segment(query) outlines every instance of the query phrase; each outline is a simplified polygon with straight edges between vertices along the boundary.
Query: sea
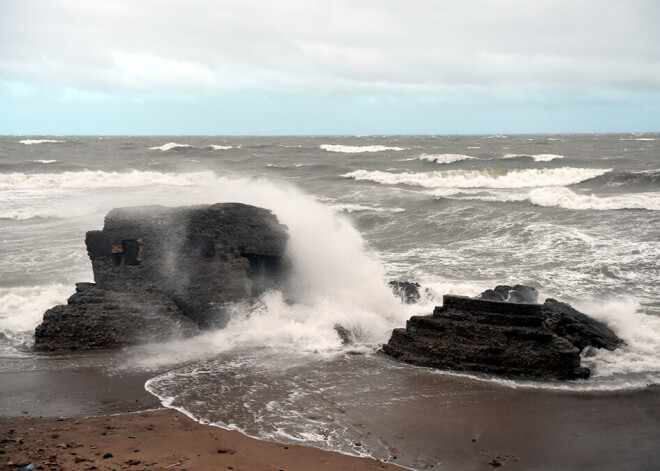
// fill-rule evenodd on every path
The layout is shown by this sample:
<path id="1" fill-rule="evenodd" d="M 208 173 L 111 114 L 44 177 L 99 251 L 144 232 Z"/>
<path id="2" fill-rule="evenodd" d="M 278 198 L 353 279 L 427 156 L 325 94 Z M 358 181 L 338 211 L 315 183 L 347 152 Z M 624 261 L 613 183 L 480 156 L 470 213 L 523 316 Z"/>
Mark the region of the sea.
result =
<path id="1" fill-rule="evenodd" d="M 437 457 L 396 449 L 404 422 L 393 412 L 448 401 L 469 402 L 474 389 L 527 390 L 555 395 L 635 392 L 660 386 L 660 133 L 624 134 L 226 137 L 218 136 L 0 136 L 0 372 L 71 368 L 90 363 L 114 375 L 130 369 L 154 373 L 144 386 L 166 406 L 175 408 L 197 420 L 268 440 L 305 445 L 391 461 L 415 469 L 429 468 Z M 94 280 L 84 241 L 86 231 L 101 229 L 105 215 L 111 208 L 153 204 L 176 206 L 218 202 L 240 202 L 268 208 L 287 226 L 291 235 L 287 255 L 292 261 L 296 303 L 290 304 L 281 292 L 267 292 L 255 305 L 237 305 L 229 326 L 185 340 L 126 348 L 106 364 L 97 365 L 102 357 L 83 353 L 55 358 L 32 351 L 33 333 L 46 309 L 66 301 L 78 282 Z M 446 294 L 473 296 L 501 284 L 525 284 L 539 289 L 541 301 L 552 296 L 608 324 L 627 344 L 616 351 L 584 351 L 583 364 L 593 369 L 590 380 L 558 382 L 502 378 L 489 375 L 431 370 L 398 363 L 378 352 L 393 328 L 402 327 L 411 315 L 430 314 Z M 422 296 L 418 304 L 406 305 L 387 288 L 390 280 L 419 282 Z M 337 323 L 353 330 L 356 343 L 344 346 L 334 327 Z M 444 388 L 448 381 L 461 387 Z"/>

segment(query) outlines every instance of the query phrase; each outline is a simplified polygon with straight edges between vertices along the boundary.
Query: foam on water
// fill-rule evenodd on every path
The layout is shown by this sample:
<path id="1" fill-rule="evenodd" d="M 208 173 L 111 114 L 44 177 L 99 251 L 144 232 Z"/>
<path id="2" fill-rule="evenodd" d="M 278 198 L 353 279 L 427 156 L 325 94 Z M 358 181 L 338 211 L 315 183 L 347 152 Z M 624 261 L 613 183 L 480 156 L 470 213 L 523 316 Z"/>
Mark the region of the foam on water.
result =
<path id="1" fill-rule="evenodd" d="M 151 150 L 167 151 L 175 149 L 181 149 L 193 147 L 187 144 L 181 144 L 173 142 L 168 143 L 164 144 L 161 146 L 156 146 L 148 148 Z"/>
<path id="2" fill-rule="evenodd" d="M 553 154 L 524 154 L 508 153 L 503 156 L 504 159 L 519 158 L 531 158 L 537 162 L 546 162 L 558 159 L 563 159 L 564 157 L 563 155 Z"/>
<path id="3" fill-rule="evenodd" d="M 608 173 L 612 169 L 594 169 L 563 167 L 562 168 L 513 170 L 504 169 L 468 170 L 451 170 L 420 173 L 394 173 L 379 171 L 357 170 L 341 176 L 358 180 L 364 180 L 389 185 L 405 184 L 427 188 L 525 188 L 549 186 L 562 186 L 576 184 Z"/>
<path id="4" fill-rule="evenodd" d="M 640 209 L 654 211 L 660 211 L 660 193 L 640 193 L 612 196 L 602 196 L 579 194 L 566 188 L 540 188 L 532 190 L 529 194 L 529 200 L 534 204 L 541 206 L 551 206 L 575 210 L 607 210 Z"/>
<path id="5" fill-rule="evenodd" d="M 32 145 L 50 143 L 59 143 L 66 142 L 61 140 L 47 139 L 25 139 L 27 140 L 22 140 L 18 141 L 22 144 L 27 145 Z"/>
<path id="6" fill-rule="evenodd" d="M 459 161 L 466 160 L 471 160 L 476 158 L 471 156 L 462 154 L 422 154 L 419 158 L 419 160 L 424 160 L 441 164 L 446 164 Z"/>
<path id="7" fill-rule="evenodd" d="M 31 160 L 31 162 L 38 163 L 48 164 L 52 163 L 56 163 L 57 161 L 58 160 L 48 159 L 45 159 L 41 160 Z"/>
<path id="8" fill-rule="evenodd" d="M 381 145 L 359 146 L 336 145 L 324 144 L 319 146 L 320 148 L 329 152 L 344 153 L 370 153 L 386 151 L 398 151 L 405 150 L 405 148 L 399 147 L 389 147 Z"/>
<path id="9" fill-rule="evenodd" d="M 187 186 L 206 185 L 215 180 L 215 175 L 211 172 L 175 173 L 164 173 L 152 171 L 107 172 L 99 170 L 94 171 L 87 170 L 76 172 L 50 173 L 33 174 L 29 173 L 20 173 L 0 174 L 0 190 L 17 190 L 54 188 L 73 189 L 96 188 L 140 187 L 152 184 L 160 184 L 176 186 Z"/>
<path id="10" fill-rule="evenodd" d="M 207 146 L 205 146 L 214 150 L 228 150 L 233 148 L 233 146 L 221 145 L 216 145 L 212 144 Z"/>

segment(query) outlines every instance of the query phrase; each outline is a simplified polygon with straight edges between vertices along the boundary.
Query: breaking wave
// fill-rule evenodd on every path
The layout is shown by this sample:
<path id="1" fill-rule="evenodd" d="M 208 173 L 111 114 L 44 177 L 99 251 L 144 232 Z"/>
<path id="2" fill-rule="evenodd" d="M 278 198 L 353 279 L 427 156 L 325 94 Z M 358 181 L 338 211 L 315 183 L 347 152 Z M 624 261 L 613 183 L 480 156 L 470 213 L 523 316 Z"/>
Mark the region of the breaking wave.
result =
<path id="1" fill-rule="evenodd" d="M 22 140 L 18 141 L 22 144 L 27 145 L 32 145 L 48 143 L 61 143 L 66 142 L 61 140 L 47 139 L 25 139 L 27 140 Z"/>
<path id="2" fill-rule="evenodd" d="M 397 147 L 389 147 L 380 145 L 362 146 L 331 145 L 325 144 L 320 146 L 320 148 L 329 152 L 344 153 L 361 153 L 370 152 L 368 153 L 387 151 L 389 150 L 394 151 L 398 151 L 405 150 L 405 148 Z"/>
<path id="3" fill-rule="evenodd" d="M 212 144 L 205 147 L 210 148 L 214 150 L 228 150 L 233 148 L 233 146 L 216 145 Z"/>
<path id="4" fill-rule="evenodd" d="M 460 154 L 422 154 L 419 158 L 419 160 L 426 160 L 432 162 L 440 164 L 446 164 L 459 161 L 475 159 L 476 158 L 471 156 Z"/>
<path id="5" fill-rule="evenodd" d="M 504 159 L 525 158 L 530 158 L 537 162 L 546 162 L 558 159 L 563 159 L 564 157 L 563 155 L 553 154 L 523 154 L 511 153 L 503 156 Z"/>
<path id="6" fill-rule="evenodd" d="M 151 150 L 155 150 L 166 151 L 180 149 L 190 148 L 193 147 L 187 144 L 180 144 L 172 142 L 165 144 L 161 146 L 156 146 L 148 148 Z"/>
<path id="7" fill-rule="evenodd" d="M 215 178 L 214 173 L 209 171 L 205 172 L 185 173 L 164 173 L 149 171 L 111 172 L 84 170 L 86 171 L 43 174 L 14 173 L 10 174 L 0 174 L 0 190 L 32 189 L 39 188 L 102 188 L 125 187 L 139 187 L 151 184 L 161 184 L 177 186 L 192 186 L 207 183 Z"/>
<path id="8" fill-rule="evenodd" d="M 591 169 L 563 167 L 554 169 L 535 169 L 517 170 L 497 169 L 475 170 L 452 170 L 421 173 L 394 173 L 378 171 L 357 170 L 341 176 L 357 180 L 364 180 L 389 185 L 405 184 L 429 188 L 527 188 L 553 186 L 563 186 L 575 184 L 603 175 L 611 171 L 611 169 Z"/>
<path id="9" fill-rule="evenodd" d="M 30 160 L 30 162 L 46 164 L 55 163 L 58 161 L 56 160 L 52 160 L 45 159 L 41 160 Z"/>
<path id="10" fill-rule="evenodd" d="M 608 210 L 639 209 L 655 211 L 660 211 L 660 193 L 642 193 L 612 196 L 581 195 L 566 188 L 540 188 L 531 191 L 529 195 L 530 202 L 539 206 L 552 207 L 558 207 L 575 210 Z"/>

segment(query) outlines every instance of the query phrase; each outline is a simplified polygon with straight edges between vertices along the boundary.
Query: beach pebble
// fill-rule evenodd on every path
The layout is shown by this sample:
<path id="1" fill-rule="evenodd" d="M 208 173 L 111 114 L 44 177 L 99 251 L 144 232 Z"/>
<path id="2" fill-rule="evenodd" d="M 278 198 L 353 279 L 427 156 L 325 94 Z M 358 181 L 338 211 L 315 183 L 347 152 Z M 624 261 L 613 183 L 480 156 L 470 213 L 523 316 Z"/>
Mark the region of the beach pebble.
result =
<path id="1" fill-rule="evenodd" d="M 106 459 L 113 458 L 113 454 L 109 453 L 107 453 L 103 455 L 103 459 Z"/>

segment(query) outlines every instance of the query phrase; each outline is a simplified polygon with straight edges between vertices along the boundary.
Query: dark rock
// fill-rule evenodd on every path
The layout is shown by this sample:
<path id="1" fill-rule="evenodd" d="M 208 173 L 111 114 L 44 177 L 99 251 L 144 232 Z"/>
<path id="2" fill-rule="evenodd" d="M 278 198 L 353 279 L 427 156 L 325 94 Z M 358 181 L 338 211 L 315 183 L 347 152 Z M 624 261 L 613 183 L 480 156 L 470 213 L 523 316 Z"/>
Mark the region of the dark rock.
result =
<path id="1" fill-rule="evenodd" d="M 589 378 L 590 370 L 580 366 L 580 353 L 584 345 L 598 346 L 599 342 L 605 344 L 604 335 L 594 336 L 595 324 L 599 324 L 562 303 L 552 302 L 548 305 L 494 301 L 457 296 L 445 295 L 442 307 L 436 307 L 431 316 L 411 316 L 405 329 L 395 329 L 390 340 L 382 349 L 385 353 L 407 363 L 444 369 L 478 371 L 510 376 L 525 376 L 548 379 L 568 379 Z M 613 333 L 612 342 L 619 341 Z M 590 338 L 590 343 L 585 343 L 584 338 Z M 569 318 L 579 322 L 570 322 Z"/>
<path id="2" fill-rule="evenodd" d="M 402 301 L 407 304 L 412 304 L 417 303 L 420 299 L 420 293 L 419 291 L 421 287 L 419 283 L 410 282 L 406 281 L 390 281 L 389 285 L 392 290 L 397 297 L 401 298 Z"/>
<path id="3" fill-rule="evenodd" d="M 174 336 L 193 334 L 198 328 L 223 327 L 229 321 L 231 304 L 253 299 L 267 290 L 279 288 L 286 271 L 284 256 L 288 236 L 286 227 L 280 224 L 273 213 L 264 209 L 237 203 L 220 204 L 173 208 L 154 206 L 114 209 L 106 216 L 103 230 L 88 232 L 86 238 L 87 249 L 92 263 L 95 283 L 81 283 L 66 305 L 54 307 L 45 313 L 43 322 L 35 331 L 35 349 L 42 350 L 113 347 L 168 339 Z"/>
<path id="4" fill-rule="evenodd" d="M 343 344 L 346 345 L 352 343 L 352 335 L 351 331 L 339 324 L 337 324 L 333 327 L 342 341 Z"/>
<path id="5" fill-rule="evenodd" d="M 613 350 L 624 343 L 612 330 L 603 323 L 595 320 L 573 308 L 568 304 L 550 298 L 545 301 L 542 308 L 545 317 L 544 325 L 557 334 L 567 339 L 576 347 L 581 350 L 588 346 Z"/>
<path id="6" fill-rule="evenodd" d="M 534 288 L 529 286 L 521 285 L 510 286 L 506 285 L 499 285 L 493 289 L 486 290 L 476 298 L 495 301 L 502 301 L 522 303 L 538 303 L 538 291 Z"/>

